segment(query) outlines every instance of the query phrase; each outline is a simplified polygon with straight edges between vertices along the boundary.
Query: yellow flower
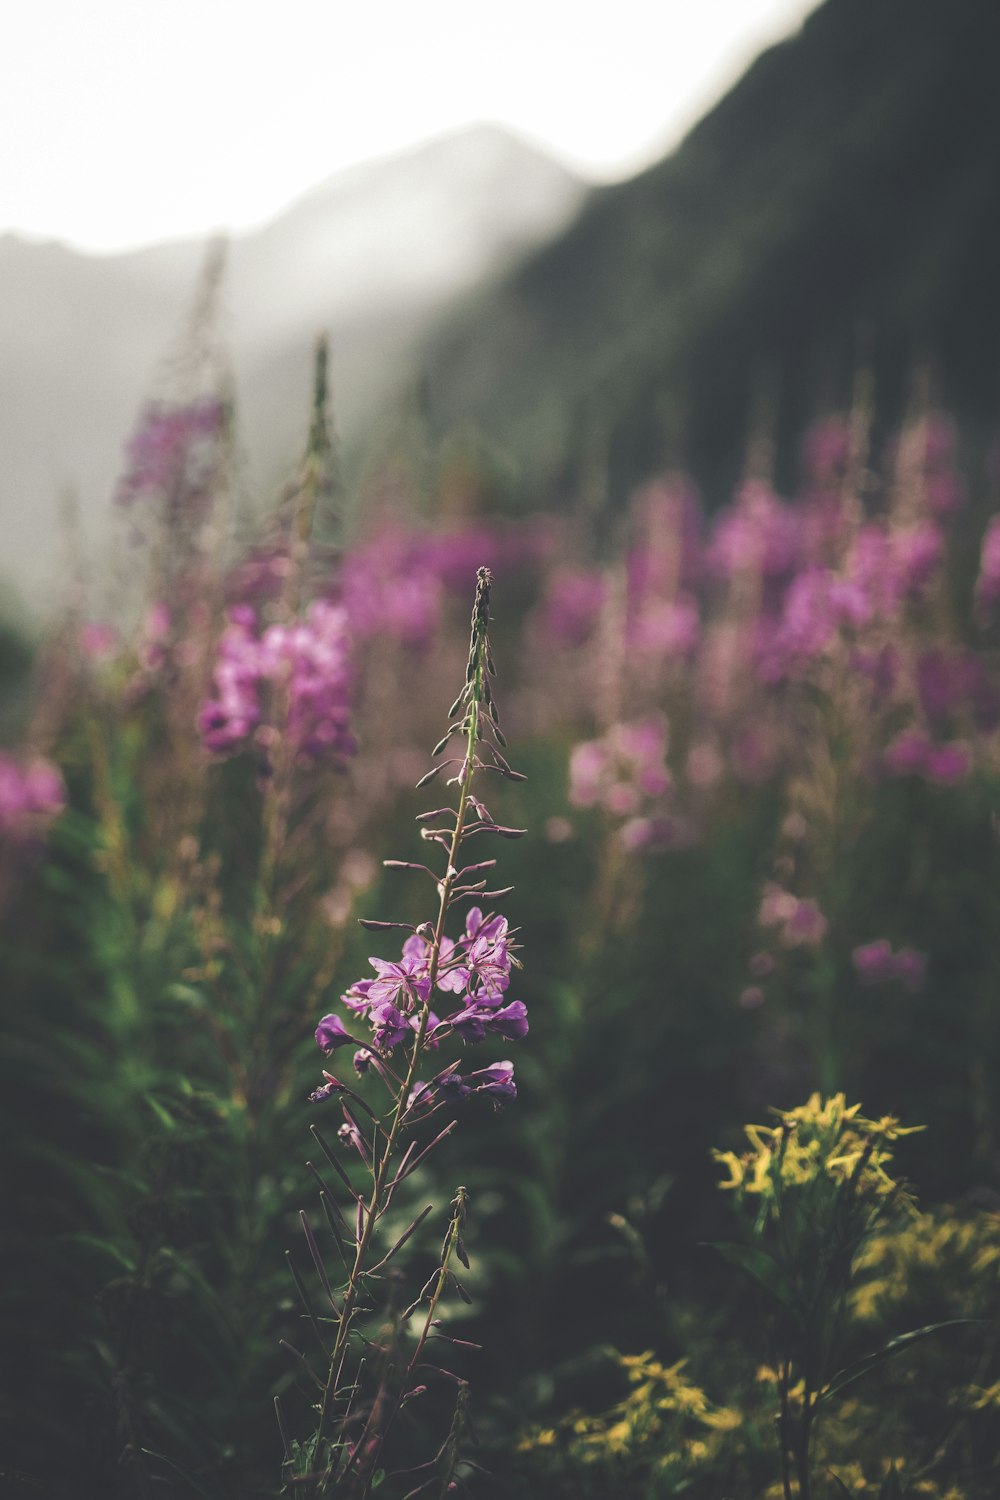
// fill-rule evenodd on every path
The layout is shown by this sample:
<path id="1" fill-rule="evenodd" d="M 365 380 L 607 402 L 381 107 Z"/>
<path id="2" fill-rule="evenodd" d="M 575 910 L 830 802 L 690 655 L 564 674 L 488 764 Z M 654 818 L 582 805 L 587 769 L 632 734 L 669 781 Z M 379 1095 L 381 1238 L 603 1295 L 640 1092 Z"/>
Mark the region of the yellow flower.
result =
<path id="1" fill-rule="evenodd" d="M 737 1188 L 743 1183 L 745 1175 L 745 1168 L 743 1164 L 733 1151 L 723 1152 L 714 1150 L 712 1154 L 715 1160 L 729 1169 L 731 1176 L 729 1180 L 721 1182 L 719 1186 L 724 1190 Z"/>

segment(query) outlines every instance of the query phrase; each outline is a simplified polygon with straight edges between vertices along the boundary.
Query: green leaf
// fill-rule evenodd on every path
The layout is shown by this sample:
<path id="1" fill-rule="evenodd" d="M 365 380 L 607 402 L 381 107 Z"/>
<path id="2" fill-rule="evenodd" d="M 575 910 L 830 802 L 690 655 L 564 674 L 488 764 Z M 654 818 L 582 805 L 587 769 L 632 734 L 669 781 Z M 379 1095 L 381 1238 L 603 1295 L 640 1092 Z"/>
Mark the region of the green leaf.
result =
<path id="1" fill-rule="evenodd" d="M 93 1249 L 112 1259 L 124 1270 L 131 1273 L 136 1269 L 135 1259 L 121 1247 L 106 1239 L 94 1234 L 85 1232 L 74 1232 L 62 1237 L 65 1243 L 69 1243 L 81 1249 Z"/>
<path id="2" fill-rule="evenodd" d="M 370 1486 L 372 1490 L 379 1488 L 383 1482 L 386 1476 L 386 1469 L 380 1468 L 374 1473 Z"/>
<path id="3" fill-rule="evenodd" d="M 796 1310 L 795 1291 L 782 1267 L 769 1253 L 757 1247 L 735 1242 L 712 1242 L 711 1247 L 718 1251 L 727 1261 L 738 1266 L 749 1275 L 775 1300 L 789 1310 Z"/>
<path id="4" fill-rule="evenodd" d="M 203 992 L 187 984 L 176 982 L 166 986 L 164 994 L 167 999 L 179 1002 L 197 1008 L 205 1008 L 206 998 Z"/>
<path id="5" fill-rule="evenodd" d="M 176 1122 L 173 1117 L 161 1103 L 152 1095 L 147 1095 L 146 1102 L 166 1129 L 171 1131 L 175 1129 Z"/>
<path id="6" fill-rule="evenodd" d="M 205 1500 L 213 1500 L 213 1496 L 192 1476 L 166 1455 L 157 1453 L 150 1449 L 142 1448 L 143 1454 L 164 1464 Z"/>
<path id="7" fill-rule="evenodd" d="M 903 1491 L 899 1476 L 899 1472 L 894 1463 L 892 1469 L 886 1474 L 878 1493 L 878 1500 L 903 1500 Z"/>
<path id="8" fill-rule="evenodd" d="M 981 1323 L 980 1319 L 961 1318 L 939 1322 L 908 1332 L 888 1341 L 882 1348 L 837 1372 L 818 1396 L 815 1405 L 819 1406 L 871 1371 L 877 1368 L 912 1345 L 946 1328 Z"/>

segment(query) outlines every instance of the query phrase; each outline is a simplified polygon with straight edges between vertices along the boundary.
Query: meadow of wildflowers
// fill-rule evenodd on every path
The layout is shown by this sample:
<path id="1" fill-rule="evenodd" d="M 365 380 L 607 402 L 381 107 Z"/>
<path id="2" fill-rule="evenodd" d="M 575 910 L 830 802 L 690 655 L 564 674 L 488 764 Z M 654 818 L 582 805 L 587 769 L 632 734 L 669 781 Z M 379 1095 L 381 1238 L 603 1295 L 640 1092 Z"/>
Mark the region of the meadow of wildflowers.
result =
<path id="1" fill-rule="evenodd" d="M 349 487 L 337 470 L 321 344 L 305 456 L 270 515 L 250 522 L 236 504 L 235 409 L 220 381 L 143 409 L 116 498 L 129 574 L 115 613 L 75 589 L 36 655 L 34 695 L 0 761 L 0 891 L 7 984 L 5 1093 L 16 1205 L 5 1236 L 5 1494 L 32 1496 L 488 1496 L 901 1497 L 984 1500 L 997 1494 L 1000 1057 L 1000 525 L 997 465 L 929 406 L 876 444 L 867 411 L 826 418 L 804 436 L 801 487 L 790 499 L 756 471 L 710 513 L 687 477 L 655 475 L 622 512 L 500 516 L 468 456 L 392 454 Z"/>

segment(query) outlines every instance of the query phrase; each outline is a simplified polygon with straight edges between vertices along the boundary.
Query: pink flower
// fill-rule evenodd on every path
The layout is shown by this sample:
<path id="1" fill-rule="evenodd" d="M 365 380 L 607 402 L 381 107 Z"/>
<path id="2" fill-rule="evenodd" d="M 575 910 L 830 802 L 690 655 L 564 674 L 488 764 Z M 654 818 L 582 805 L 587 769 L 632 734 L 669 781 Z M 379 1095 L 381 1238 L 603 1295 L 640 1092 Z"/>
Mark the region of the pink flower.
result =
<path id="1" fill-rule="evenodd" d="M 854 949 L 852 953 L 852 962 L 861 982 L 867 986 L 895 980 L 902 982 L 906 988 L 913 992 L 922 987 L 926 973 L 927 962 L 926 955 L 910 948 L 903 948 L 894 954 L 888 940 L 883 938 Z"/>
<path id="2" fill-rule="evenodd" d="M 879 939 L 869 944 L 856 947 L 852 952 L 852 962 L 861 981 L 866 984 L 875 984 L 894 977 L 894 960 L 890 943 L 887 939 Z"/>
<path id="3" fill-rule="evenodd" d="M 568 566 L 557 568 L 549 580 L 547 595 L 542 607 L 541 618 L 543 634 L 563 645 L 580 646 L 589 638 L 595 627 L 606 598 L 607 586 L 603 575 L 597 571 Z"/>
<path id="4" fill-rule="evenodd" d="M 90 621 L 83 624 L 80 629 L 80 647 L 84 654 L 94 662 L 107 661 L 115 653 L 118 643 L 118 633 L 114 627 L 102 621 Z"/>
<path id="5" fill-rule="evenodd" d="M 143 500 L 162 498 L 176 514 L 196 519 L 210 502 L 216 463 L 216 446 L 225 428 L 225 406 L 215 397 L 207 397 L 188 403 L 150 402 L 142 411 L 137 428 L 126 446 L 126 470 L 119 483 L 115 498 L 118 504 L 129 507 Z"/>
<path id="6" fill-rule="evenodd" d="M 707 552 L 708 566 L 717 577 L 728 579 L 747 571 L 756 572 L 767 578 L 778 578 L 793 571 L 802 555 L 802 536 L 801 515 L 795 508 L 784 503 L 765 485 L 758 481 L 748 481 L 737 493 L 734 503 L 717 516 Z"/>
<path id="7" fill-rule="evenodd" d="M 9 839 L 15 843 L 27 845 L 44 836 L 52 822 L 64 808 L 66 800 L 65 789 L 61 775 L 55 766 L 39 757 L 25 764 L 0 751 L 0 839 Z"/>
<path id="8" fill-rule="evenodd" d="M 701 631 L 700 613 L 696 601 L 689 595 L 683 595 L 672 601 L 662 600 L 651 600 L 638 615 L 630 621 L 627 633 L 628 644 L 634 649 L 670 657 L 689 657 L 696 651 Z"/>
<path id="9" fill-rule="evenodd" d="M 814 899 L 809 898 L 796 902 L 795 909 L 784 925 L 780 938 L 783 945 L 788 947 L 801 946 L 815 947 L 819 945 L 826 933 L 828 924 Z"/>
<path id="10" fill-rule="evenodd" d="M 937 785 L 946 787 L 957 786 L 968 777 L 971 769 L 971 755 L 967 746 L 961 742 L 956 741 L 945 745 L 932 747 L 928 754 L 925 768 L 928 779 Z"/>
<path id="11" fill-rule="evenodd" d="M 980 559 L 980 568 L 975 590 L 977 605 L 983 613 L 991 611 L 1000 597 L 1000 513 L 991 518 L 983 538 Z"/>
<path id="12" fill-rule="evenodd" d="M 922 731 L 912 729 L 903 732 L 887 746 L 883 754 L 883 765 L 890 774 L 898 776 L 923 773 L 926 769 L 932 748 L 930 741 Z"/>

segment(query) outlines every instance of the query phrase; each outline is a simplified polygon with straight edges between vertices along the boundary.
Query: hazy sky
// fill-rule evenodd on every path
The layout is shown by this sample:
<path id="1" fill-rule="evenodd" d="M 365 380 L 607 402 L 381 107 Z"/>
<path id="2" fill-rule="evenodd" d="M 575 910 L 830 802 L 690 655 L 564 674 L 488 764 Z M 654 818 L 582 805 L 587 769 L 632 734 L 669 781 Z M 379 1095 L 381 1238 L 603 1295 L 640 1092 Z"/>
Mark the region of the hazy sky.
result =
<path id="1" fill-rule="evenodd" d="M 108 249 L 260 222 L 340 168 L 478 119 L 508 124 L 593 178 L 623 176 L 663 154 L 764 47 L 794 29 L 815 0 L 490 0 L 157 0 L 34 0 L 8 9 L 0 33 L 0 229 L 68 240 L 86 248 Z"/>

